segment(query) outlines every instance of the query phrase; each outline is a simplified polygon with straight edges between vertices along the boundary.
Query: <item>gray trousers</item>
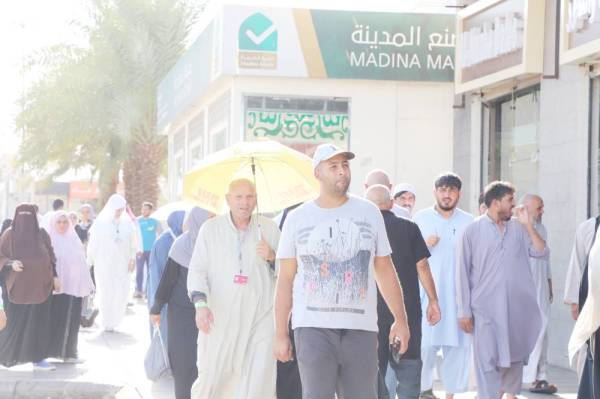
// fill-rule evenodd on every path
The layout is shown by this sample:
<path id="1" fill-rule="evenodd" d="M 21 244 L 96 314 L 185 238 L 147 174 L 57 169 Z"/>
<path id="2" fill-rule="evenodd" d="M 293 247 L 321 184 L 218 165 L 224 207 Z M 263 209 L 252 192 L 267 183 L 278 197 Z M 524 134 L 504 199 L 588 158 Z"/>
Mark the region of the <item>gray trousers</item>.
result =
<path id="1" fill-rule="evenodd" d="M 303 399 L 334 399 L 336 394 L 338 399 L 377 399 L 378 355 L 377 348 L 378 340 L 376 332 L 356 330 L 315 328 L 302 327 L 294 330 L 297 357 L 303 393 Z"/>

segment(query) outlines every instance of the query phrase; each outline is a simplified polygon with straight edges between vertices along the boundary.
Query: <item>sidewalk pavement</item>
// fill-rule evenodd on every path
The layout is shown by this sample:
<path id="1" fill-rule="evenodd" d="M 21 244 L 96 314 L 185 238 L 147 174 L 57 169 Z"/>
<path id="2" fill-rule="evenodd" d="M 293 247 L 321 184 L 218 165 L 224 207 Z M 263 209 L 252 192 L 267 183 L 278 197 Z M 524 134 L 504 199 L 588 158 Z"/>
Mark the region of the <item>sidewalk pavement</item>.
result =
<path id="1" fill-rule="evenodd" d="M 46 399 L 169 399 L 174 398 L 172 377 L 168 377 L 156 382 L 147 380 L 144 373 L 143 361 L 150 339 L 147 308 L 144 301 L 138 301 L 129 308 L 121 328 L 114 333 L 104 333 L 96 326 L 81 330 L 79 338 L 79 356 L 86 361 L 78 365 L 66 364 L 56 361 L 57 370 L 50 372 L 34 372 L 30 364 L 7 369 L 0 367 L 0 398 L 5 399 L 27 398 Z M 559 387 L 559 392 L 555 397 L 570 399 L 576 399 L 577 386 L 575 373 L 569 370 L 551 367 L 549 371 L 550 381 Z M 535 399 L 550 399 L 548 395 L 533 394 L 524 389 L 521 397 Z M 456 395 L 457 399 L 474 399 L 475 392 Z M 435 382 L 436 393 L 439 398 L 444 398 L 440 382 Z"/>

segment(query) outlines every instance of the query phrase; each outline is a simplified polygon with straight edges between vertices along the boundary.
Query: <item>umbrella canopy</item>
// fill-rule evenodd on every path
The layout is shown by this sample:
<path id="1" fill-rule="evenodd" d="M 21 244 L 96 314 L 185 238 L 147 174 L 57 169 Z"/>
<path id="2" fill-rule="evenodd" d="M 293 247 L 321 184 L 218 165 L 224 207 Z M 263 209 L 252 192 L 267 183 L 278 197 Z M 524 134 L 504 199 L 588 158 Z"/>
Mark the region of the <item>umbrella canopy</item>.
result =
<path id="1" fill-rule="evenodd" d="M 168 217 L 172 212 L 181 210 L 186 212 L 196 205 L 192 202 L 186 201 L 175 201 L 177 202 L 172 202 L 164 205 L 158 208 L 152 213 L 150 217 L 156 219 L 160 221 L 167 221 Z"/>
<path id="2" fill-rule="evenodd" d="M 202 161 L 198 167 L 186 175 L 184 179 L 184 198 L 195 203 L 200 207 L 218 214 L 223 212 L 226 206 L 225 199 L 229 184 L 232 180 L 243 178 L 256 182 L 258 205 L 259 210 L 266 213 L 275 212 L 295 204 L 315 198 L 318 192 L 318 183 L 314 177 L 311 158 L 303 154 L 279 143 L 272 141 L 255 141 L 251 142 L 241 142 L 225 149 L 212 154 Z"/>

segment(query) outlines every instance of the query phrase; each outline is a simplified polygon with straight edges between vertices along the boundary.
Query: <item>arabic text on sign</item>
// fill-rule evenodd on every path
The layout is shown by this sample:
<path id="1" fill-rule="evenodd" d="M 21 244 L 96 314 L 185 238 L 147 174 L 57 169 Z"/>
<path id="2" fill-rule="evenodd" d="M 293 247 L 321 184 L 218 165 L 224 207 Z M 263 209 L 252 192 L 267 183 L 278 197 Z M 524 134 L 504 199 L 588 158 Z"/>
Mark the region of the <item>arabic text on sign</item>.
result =
<path id="1" fill-rule="evenodd" d="M 421 46 L 421 26 L 411 26 L 408 34 L 400 32 L 392 33 L 384 30 L 380 31 L 371 31 L 370 26 L 366 25 L 357 24 L 351 35 L 351 39 L 354 44 L 365 45 L 372 49 L 377 49 L 380 47 L 390 46 L 398 48 L 417 46 Z M 450 33 L 449 29 L 445 29 L 443 33 L 431 33 L 428 38 L 427 47 L 430 52 L 435 48 L 453 48 L 455 45 L 455 33 Z"/>

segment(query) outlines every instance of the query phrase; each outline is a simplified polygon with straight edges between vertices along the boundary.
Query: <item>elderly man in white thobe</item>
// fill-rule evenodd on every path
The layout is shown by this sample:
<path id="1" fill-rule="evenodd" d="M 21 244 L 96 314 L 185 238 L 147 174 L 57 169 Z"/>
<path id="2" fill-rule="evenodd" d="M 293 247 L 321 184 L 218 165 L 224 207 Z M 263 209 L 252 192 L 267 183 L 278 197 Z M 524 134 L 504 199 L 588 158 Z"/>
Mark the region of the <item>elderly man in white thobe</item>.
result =
<path id="1" fill-rule="evenodd" d="M 276 277 L 274 248 L 278 245 L 279 229 L 273 221 L 261 216 L 253 215 L 256 205 L 256 191 L 252 182 L 242 179 L 231 182 L 226 197 L 230 212 L 207 221 L 203 225 L 198 236 L 188 271 L 188 292 L 196 310 L 196 323 L 200 331 L 198 338 L 198 377 L 192 388 L 192 399 L 275 399 L 276 361 L 271 352 L 274 337 L 273 308 L 274 290 Z"/>

